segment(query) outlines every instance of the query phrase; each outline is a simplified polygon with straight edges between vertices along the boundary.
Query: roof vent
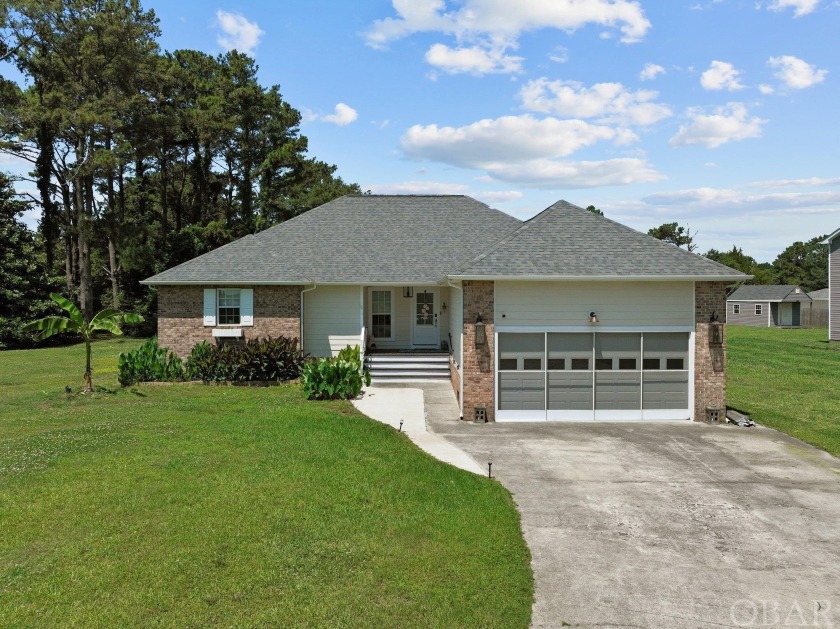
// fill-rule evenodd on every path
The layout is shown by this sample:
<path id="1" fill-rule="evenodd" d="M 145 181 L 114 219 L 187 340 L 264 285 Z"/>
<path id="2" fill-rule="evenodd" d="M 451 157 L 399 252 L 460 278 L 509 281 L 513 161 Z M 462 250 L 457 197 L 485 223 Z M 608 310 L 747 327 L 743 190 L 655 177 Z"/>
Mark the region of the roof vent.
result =
<path id="1" fill-rule="evenodd" d="M 794 292 L 798 294 L 799 293 L 801 293 L 801 289 L 798 287 L 796 287 Z"/>

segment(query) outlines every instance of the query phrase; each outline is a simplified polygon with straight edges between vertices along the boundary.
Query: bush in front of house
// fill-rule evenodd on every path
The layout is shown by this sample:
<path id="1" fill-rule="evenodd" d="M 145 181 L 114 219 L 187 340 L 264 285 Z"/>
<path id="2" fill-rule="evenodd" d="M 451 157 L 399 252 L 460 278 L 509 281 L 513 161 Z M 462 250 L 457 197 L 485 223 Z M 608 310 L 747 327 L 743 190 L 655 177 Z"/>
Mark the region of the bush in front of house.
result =
<path id="1" fill-rule="evenodd" d="M 304 392 L 310 400 L 354 399 L 360 395 L 363 386 L 369 386 L 371 378 L 369 370 L 363 368 L 359 346 L 352 347 L 348 345 L 336 357 L 322 359 L 308 363 L 303 369 L 302 380 Z"/>
<path id="2" fill-rule="evenodd" d="M 237 383 L 267 381 L 285 381 L 299 379 L 307 357 L 298 347 L 298 340 L 281 336 L 247 340 L 243 343 L 224 343 L 220 345 L 213 345 L 203 342 L 195 346 L 186 362 L 186 375 L 190 379 L 206 382 L 230 382 Z"/>
<path id="3" fill-rule="evenodd" d="M 123 386 L 128 386 L 141 382 L 169 382 L 183 380 L 184 376 L 184 368 L 183 363 L 174 353 L 163 347 L 158 347 L 157 337 L 150 337 L 138 348 L 128 352 L 120 353 L 118 360 L 118 381 Z"/>

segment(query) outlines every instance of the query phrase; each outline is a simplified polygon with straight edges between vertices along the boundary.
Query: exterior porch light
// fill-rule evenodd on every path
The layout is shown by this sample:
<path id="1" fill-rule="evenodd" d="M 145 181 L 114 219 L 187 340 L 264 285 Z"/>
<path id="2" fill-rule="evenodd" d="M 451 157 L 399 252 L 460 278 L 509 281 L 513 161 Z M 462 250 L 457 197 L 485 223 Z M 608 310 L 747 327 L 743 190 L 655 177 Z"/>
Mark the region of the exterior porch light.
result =
<path id="1" fill-rule="evenodd" d="M 591 311 L 589 316 L 590 318 L 590 322 L 591 324 L 595 324 L 599 323 L 599 320 L 595 311 Z"/>
<path id="2" fill-rule="evenodd" d="M 485 325 L 479 312 L 477 316 L 475 326 L 475 344 L 477 347 L 482 346 L 486 343 L 486 338 Z"/>
<path id="3" fill-rule="evenodd" d="M 724 324 L 718 320 L 718 316 L 716 311 L 713 311 L 710 317 L 709 332 L 709 346 L 723 346 L 723 336 Z"/>
<path id="4" fill-rule="evenodd" d="M 409 298 L 413 297 L 413 287 L 409 286 L 405 286 L 404 288 L 403 286 L 403 297 L 405 298 Z"/>

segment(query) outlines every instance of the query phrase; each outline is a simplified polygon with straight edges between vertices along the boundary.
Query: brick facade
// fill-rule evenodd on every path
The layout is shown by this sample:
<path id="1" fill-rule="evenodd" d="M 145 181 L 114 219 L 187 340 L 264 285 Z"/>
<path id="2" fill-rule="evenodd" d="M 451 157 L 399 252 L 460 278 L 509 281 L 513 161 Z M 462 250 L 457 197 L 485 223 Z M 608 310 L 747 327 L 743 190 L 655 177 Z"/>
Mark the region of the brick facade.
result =
<path id="1" fill-rule="evenodd" d="M 495 349 L 494 344 L 494 281 L 463 281 L 463 385 L 464 390 L 463 409 L 463 420 L 474 421 L 476 407 L 485 407 L 488 421 L 495 421 L 494 366 Z M 475 323 L 479 313 L 485 325 L 486 340 L 483 346 L 475 347 Z"/>
<path id="2" fill-rule="evenodd" d="M 158 338 L 160 346 L 169 348 L 182 358 L 187 357 L 195 345 L 205 340 L 209 343 L 215 343 L 212 333 L 213 327 L 203 326 L 204 288 L 212 288 L 216 286 L 160 286 L 158 297 Z M 243 327 L 243 339 L 284 336 L 294 338 L 300 338 L 300 302 L 302 286 L 254 286 L 254 326 Z"/>
<path id="3" fill-rule="evenodd" d="M 710 319 L 715 312 L 720 321 L 726 323 L 726 284 L 722 282 L 695 282 L 695 347 L 694 370 L 694 417 L 696 421 L 707 421 L 707 407 L 715 406 L 721 409 L 720 421 L 725 421 L 724 417 L 726 405 L 726 325 L 723 326 L 723 344 L 719 346 L 710 346 Z"/>

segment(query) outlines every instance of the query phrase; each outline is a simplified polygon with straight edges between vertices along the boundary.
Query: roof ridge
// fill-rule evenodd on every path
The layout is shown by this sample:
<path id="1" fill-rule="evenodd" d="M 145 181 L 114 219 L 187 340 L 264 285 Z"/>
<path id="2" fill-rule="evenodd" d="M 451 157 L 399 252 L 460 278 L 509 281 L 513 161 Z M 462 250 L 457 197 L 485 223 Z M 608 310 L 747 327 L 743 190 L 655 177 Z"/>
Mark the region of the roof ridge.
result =
<path id="1" fill-rule="evenodd" d="M 498 241 L 485 249 L 464 265 L 455 270 L 457 274 L 467 269 L 476 264 L 495 251 L 529 229 L 539 219 L 543 217 L 551 210 L 553 206 L 549 206 L 538 214 L 523 222 L 510 232 L 504 236 Z"/>

